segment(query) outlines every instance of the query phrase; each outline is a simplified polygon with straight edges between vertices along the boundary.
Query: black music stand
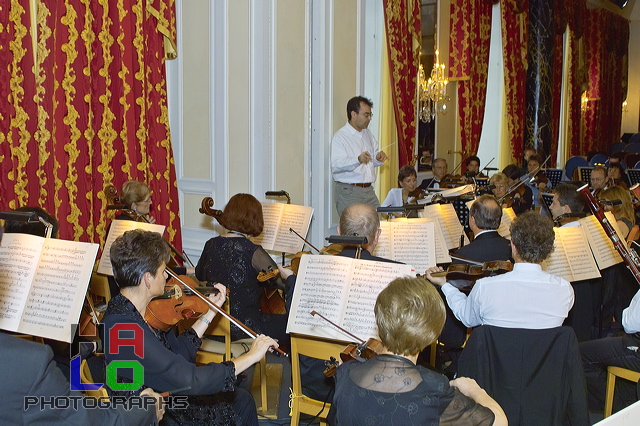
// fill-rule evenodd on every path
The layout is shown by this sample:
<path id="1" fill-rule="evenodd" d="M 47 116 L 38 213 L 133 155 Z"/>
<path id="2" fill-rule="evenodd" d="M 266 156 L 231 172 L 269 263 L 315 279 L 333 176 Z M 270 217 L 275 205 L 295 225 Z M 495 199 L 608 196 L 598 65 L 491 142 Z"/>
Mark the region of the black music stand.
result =
<path id="1" fill-rule="evenodd" d="M 578 170 L 578 176 L 581 182 L 590 183 L 590 178 L 591 172 L 593 169 L 593 167 L 579 167 Z"/>
<path id="2" fill-rule="evenodd" d="M 34 211 L 29 212 L 7 211 L 0 211 L 0 219 L 7 221 L 25 222 L 30 223 L 35 223 L 39 222 L 43 224 L 46 229 L 45 234 L 45 238 L 50 238 L 52 234 L 53 225 Z"/>
<path id="3" fill-rule="evenodd" d="M 627 169 L 626 171 L 630 181 L 631 185 L 633 185 L 637 183 L 640 183 L 640 169 Z"/>
<path id="4" fill-rule="evenodd" d="M 548 188 L 552 188 L 559 184 L 562 178 L 563 170 L 561 169 L 547 169 L 543 170 L 544 175 L 548 178 L 549 182 Z"/>

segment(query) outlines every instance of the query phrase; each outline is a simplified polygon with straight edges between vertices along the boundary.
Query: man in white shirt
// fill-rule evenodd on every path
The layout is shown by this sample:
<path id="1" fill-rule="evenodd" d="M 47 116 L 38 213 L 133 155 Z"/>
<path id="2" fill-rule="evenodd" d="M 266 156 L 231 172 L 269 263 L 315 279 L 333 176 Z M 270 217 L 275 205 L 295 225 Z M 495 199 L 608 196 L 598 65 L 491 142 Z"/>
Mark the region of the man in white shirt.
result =
<path id="1" fill-rule="evenodd" d="M 378 144 L 368 126 L 372 118 L 371 108 L 373 104 L 369 99 L 358 96 L 349 100 L 347 104 L 347 112 L 348 122 L 334 134 L 331 144 L 331 168 L 335 184 L 336 206 L 338 214 L 340 216 L 345 208 L 353 204 L 368 204 L 376 208 L 380 205 L 372 186 L 376 179 L 375 168 L 383 165 L 387 158 L 386 154 L 378 149 Z"/>
<path id="2" fill-rule="evenodd" d="M 580 349 L 587 383 L 589 408 L 593 411 L 603 411 L 607 371 L 607 366 L 616 366 L 640 372 L 640 291 L 638 291 L 633 298 L 630 305 L 622 313 L 622 324 L 626 335 L 595 340 L 580 343 Z M 632 403 L 637 401 L 636 384 L 622 380 L 617 380 L 614 395 L 614 412 Z"/>
<path id="3" fill-rule="evenodd" d="M 561 326 L 574 302 L 573 289 L 568 281 L 543 271 L 540 265 L 552 252 L 555 236 L 551 220 L 529 211 L 515 219 L 511 226 L 511 242 L 512 256 L 515 261 L 513 272 L 478 280 L 468 296 L 446 281 L 445 277 L 434 277 L 430 275 L 443 269 L 436 267 L 426 270 L 427 277 L 433 284 L 441 285 L 448 304 L 456 317 L 467 327 L 474 327 L 482 324 L 508 328 L 541 329 L 553 328 Z"/>

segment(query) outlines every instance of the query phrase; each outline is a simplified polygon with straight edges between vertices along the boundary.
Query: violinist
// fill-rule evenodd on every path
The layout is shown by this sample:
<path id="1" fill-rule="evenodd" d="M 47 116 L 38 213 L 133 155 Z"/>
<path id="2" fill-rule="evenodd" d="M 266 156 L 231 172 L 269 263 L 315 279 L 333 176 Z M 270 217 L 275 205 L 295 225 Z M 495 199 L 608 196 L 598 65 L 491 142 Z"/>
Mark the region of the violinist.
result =
<path id="1" fill-rule="evenodd" d="M 425 276 L 434 284 L 441 286 L 449 306 L 457 318 L 468 327 L 474 327 L 483 324 L 507 328 L 544 329 L 558 327 L 562 325 L 574 303 L 574 292 L 569 282 L 542 270 L 541 264 L 553 251 L 555 235 L 552 222 L 547 218 L 530 211 L 514 219 L 510 228 L 512 257 L 515 261 L 513 271 L 503 274 L 478 280 L 468 296 L 446 281 L 445 277 L 432 277 L 432 273 L 442 271 L 439 267 L 428 268 Z"/>
<path id="2" fill-rule="evenodd" d="M 596 199 L 600 199 L 600 194 L 606 189 L 607 185 L 607 169 L 601 166 L 595 166 L 591 172 L 590 177 L 590 184 L 592 193 Z"/>
<path id="3" fill-rule="evenodd" d="M 225 207 L 219 221 L 228 231 L 207 241 L 195 270 L 197 278 L 201 281 L 212 283 L 219 282 L 228 287 L 232 293 L 230 297 L 230 314 L 257 332 L 266 334 L 276 339 L 282 344 L 287 345 L 289 340 L 286 330 L 288 314 L 269 314 L 261 311 L 259 302 L 265 283 L 258 282 L 258 274 L 273 269 L 280 269 L 280 277 L 274 279 L 273 284 L 285 292 L 285 301 L 290 303 L 294 285 L 293 277 L 288 279 L 292 271 L 279 267 L 262 247 L 253 243 L 250 238 L 262 234 L 264 224 L 262 205 L 256 198 L 249 194 L 235 194 L 229 201 Z M 241 330 L 232 327 L 231 334 L 233 341 L 246 337 Z"/>
<path id="4" fill-rule="evenodd" d="M 541 206 L 540 194 L 545 192 L 548 182 L 548 180 L 544 174 L 540 167 L 544 160 L 539 154 L 534 154 L 529 157 L 528 163 L 528 173 L 532 175 L 533 181 L 526 184 L 531 188 L 533 195 L 534 206 Z"/>
<path id="5" fill-rule="evenodd" d="M 195 366 L 196 353 L 202 342 L 201 338 L 216 313 L 210 309 L 200 317 L 191 328 L 179 335 L 175 334 L 173 328 L 165 331 L 152 328 L 143 318 L 149 301 L 164 292 L 166 277 L 165 267 L 169 257 L 169 249 L 159 234 L 137 229 L 126 232 L 115 240 L 110 252 L 114 275 L 121 288 L 121 293 L 110 301 L 103 321 L 104 327 L 105 356 L 107 363 L 118 360 L 137 360 L 144 369 L 143 383 L 139 391 L 126 391 L 112 390 L 113 395 L 131 396 L 150 386 L 160 392 L 183 390 L 181 394 L 189 396 L 187 409 L 167 409 L 165 416 L 174 424 L 247 424 L 258 425 L 255 403 L 249 392 L 236 386 L 238 374 L 263 358 L 270 346 L 277 347 L 277 343 L 269 337 L 260 335 L 255 339 L 249 352 L 236 358 L 219 364 L 211 363 L 201 366 Z M 142 330 L 144 342 L 144 357 L 138 357 L 134 352 L 134 346 L 119 346 L 118 353 L 111 352 L 107 330 L 118 324 L 135 324 Z M 220 284 L 215 285 L 219 292 L 208 298 L 218 306 L 222 306 L 226 297 L 226 289 Z M 132 383 L 132 369 L 118 369 L 119 382 Z"/>
<path id="6" fill-rule="evenodd" d="M 400 207 L 406 204 L 414 204 L 422 191 L 416 190 L 417 182 L 417 175 L 415 169 L 409 165 L 405 165 L 400 170 L 398 174 L 398 181 L 400 188 L 393 188 L 389 191 L 387 196 L 380 206 L 384 207 Z"/>
<path id="7" fill-rule="evenodd" d="M 474 177 L 479 178 L 486 178 L 488 177 L 480 172 L 480 161 L 479 157 L 475 156 L 470 156 L 465 160 L 466 168 L 465 177 L 469 179 Z"/>
<path id="8" fill-rule="evenodd" d="M 447 174 L 448 168 L 446 160 L 442 158 L 438 158 L 433 160 L 433 164 L 432 169 L 433 173 L 433 177 L 428 179 L 424 179 L 419 186 L 419 189 L 423 190 L 432 189 L 440 189 L 440 184 Z"/>
<path id="9" fill-rule="evenodd" d="M 507 419 L 501 407 L 473 379 L 461 378 L 451 381 L 446 377 L 416 364 L 418 353 L 436 339 L 444 323 L 444 308 L 442 300 L 434 289 L 419 278 L 397 278 L 378 295 L 374 309 L 378 331 L 384 349 L 382 353 L 364 362 L 346 362 L 339 367 L 336 374 L 336 390 L 328 418 L 329 424 L 340 425 L 396 424 L 408 424 L 507 425 Z"/>
<path id="10" fill-rule="evenodd" d="M 570 216 L 573 214 L 578 214 L 584 211 L 586 205 L 582 196 L 580 193 L 576 192 L 577 186 L 571 183 L 560 183 L 553 190 L 554 195 L 552 204 L 549 206 L 554 220 L 557 222 L 565 217 L 561 226 L 580 226 L 578 221 L 580 217 L 578 216 Z"/>
<path id="11" fill-rule="evenodd" d="M 506 207 L 512 207 L 517 216 L 518 215 L 532 209 L 533 203 L 533 193 L 529 185 L 521 184 L 506 198 L 512 200 L 507 202 Z M 512 164 L 504 168 L 502 173 L 503 173 L 507 176 L 509 188 L 515 187 L 525 175 L 522 175 L 520 169 L 518 169 L 516 165 Z"/>

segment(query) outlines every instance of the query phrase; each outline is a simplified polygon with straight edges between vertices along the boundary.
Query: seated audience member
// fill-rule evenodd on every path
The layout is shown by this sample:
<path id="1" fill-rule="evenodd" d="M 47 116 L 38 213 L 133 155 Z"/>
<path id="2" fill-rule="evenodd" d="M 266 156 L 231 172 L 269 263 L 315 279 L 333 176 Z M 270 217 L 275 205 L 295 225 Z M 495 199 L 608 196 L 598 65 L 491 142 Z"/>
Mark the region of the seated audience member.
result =
<path id="1" fill-rule="evenodd" d="M 433 177 L 428 179 L 424 179 L 418 187 L 423 190 L 430 189 L 440 189 L 440 184 L 443 179 L 445 175 L 447 175 L 448 168 L 446 160 L 442 158 L 438 158 L 433 160 L 433 164 L 432 169 L 433 173 Z"/>
<path id="2" fill-rule="evenodd" d="M 46 233 L 46 228 L 45 224 L 39 221 L 37 222 L 26 222 L 6 220 L 4 226 L 4 233 L 21 233 L 45 237 Z M 58 234 L 59 226 L 58 220 L 43 209 L 39 207 L 33 207 L 25 206 L 14 210 L 17 212 L 35 212 L 40 217 L 53 226 L 52 229 L 51 238 L 57 238 Z"/>
<path id="3" fill-rule="evenodd" d="M 416 199 L 416 194 L 413 192 L 416 190 L 417 182 L 417 175 L 415 169 L 409 165 L 405 165 L 399 170 L 398 177 L 398 182 L 401 188 L 393 188 L 389 191 L 387 196 L 380 206 L 385 207 L 399 207 L 405 205 L 403 204 L 415 203 Z"/>
<path id="4" fill-rule="evenodd" d="M 627 190 L 630 186 L 630 182 L 628 177 L 621 164 L 617 163 L 612 163 L 614 164 L 609 164 L 607 171 L 607 186 L 613 186 L 617 185 L 621 186 Z"/>
<path id="5" fill-rule="evenodd" d="M 265 284 L 258 281 L 258 273 L 279 268 L 269 254 L 260 246 L 253 243 L 249 238 L 262 234 L 264 223 L 262 205 L 256 198 L 249 194 L 235 194 L 228 202 L 219 221 L 229 231 L 207 241 L 195 270 L 197 279 L 210 283 L 221 283 L 230 289 L 230 314 L 256 332 L 266 334 L 286 345 L 289 339 L 286 329 L 289 314 L 274 314 L 261 312 L 259 301 Z M 287 277 L 293 272 L 280 267 L 281 276 L 273 280 L 273 284 L 285 291 L 285 299 L 289 304 L 293 291 L 294 283 L 293 279 L 287 281 Z M 243 339 L 247 336 L 238 328 L 232 326 L 231 335 L 233 340 Z"/>
<path id="6" fill-rule="evenodd" d="M 555 235 L 551 221 L 547 218 L 531 212 L 517 217 L 510 226 L 512 257 L 515 261 L 513 271 L 504 274 L 477 280 L 468 296 L 446 281 L 445 277 L 432 277 L 432 273 L 442 271 L 440 267 L 432 267 L 426 271 L 427 277 L 432 283 L 442 286 L 442 290 L 446 297 L 447 303 L 457 318 L 469 328 L 484 324 L 507 328 L 541 329 L 561 326 L 574 302 L 574 294 L 570 283 L 563 279 L 543 271 L 540 264 L 550 255 L 553 250 Z"/>
<path id="7" fill-rule="evenodd" d="M 603 411 L 608 366 L 615 366 L 640 372 L 640 353 L 638 349 L 640 345 L 640 291 L 638 291 L 633 298 L 630 305 L 622 312 L 622 324 L 624 328 L 625 334 L 618 337 L 612 337 L 580 343 L 580 349 L 587 383 L 589 408 L 593 411 L 599 412 Z M 616 388 L 614 394 L 614 412 L 638 400 L 636 389 L 636 384 L 619 379 L 616 382 Z"/>
<path id="8" fill-rule="evenodd" d="M 590 176 L 590 185 L 592 193 L 597 200 L 602 191 L 606 188 L 607 184 L 607 170 L 602 166 L 597 166 L 592 169 Z"/>
<path id="9" fill-rule="evenodd" d="M 140 409 L 125 410 L 123 406 L 106 409 L 85 409 L 82 400 L 78 401 L 78 409 L 68 409 L 54 408 L 51 402 L 56 397 L 67 397 L 82 398 L 82 393 L 70 391 L 69 381 L 53 360 L 53 352 L 49 346 L 29 341 L 0 330 L 0 352 L 3 362 L 0 366 L 0 381 L 4 388 L 4 394 L 0 401 L 0 424 L 79 424 L 148 425 L 161 420 L 165 410 L 159 405 L 161 396 L 148 388 L 141 394 L 156 398 L 155 409 L 146 410 Z M 39 399 L 37 404 L 25 407 L 25 397 L 33 397 Z M 44 401 L 50 401 L 42 410 L 40 404 Z M 2 239 L 3 230 L 0 226 L 0 243 Z"/>
<path id="10" fill-rule="evenodd" d="M 154 223 L 157 221 L 150 214 L 152 202 L 152 191 L 145 183 L 131 180 L 124 183 L 121 189 L 119 199 L 126 209 L 133 211 L 131 213 L 124 211 L 118 217 L 119 220 L 133 220 L 135 221 L 142 217 L 146 221 L 149 223 Z"/>
<path id="11" fill-rule="evenodd" d="M 149 302 L 155 297 L 163 294 L 167 278 L 166 263 L 169 259 L 169 249 L 158 233 L 138 229 L 125 232 L 113 242 L 110 253 L 114 276 L 121 289 L 121 293 L 110 301 L 103 321 L 105 333 L 104 345 L 106 361 L 138 359 L 144 369 L 144 381 L 140 389 L 151 387 L 162 392 L 184 389 L 180 394 L 191 395 L 188 409 L 168 409 L 165 415 L 172 424 L 258 424 L 255 403 L 249 392 L 244 389 L 236 387 L 237 375 L 262 359 L 269 348 L 279 346 L 271 337 L 260 335 L 254 340 L 250 350 L 237 358 L 221 363 L 211 363 L 201 366 L 195 366 L 196 353 L 202 343 L 201 338 L 216 314 L 212 308 L 201 315 L 191 328 L 178 335 L 171 328 L 165 331 L 153 328 L 144 318 Z M 108 330 L 118 324 L 136 324 L 142 329 L 144 341 L 144 358 L 137 357 L 132 346 L 118 347 L 118 354 L 110 351 Z M 226 298 L 226 288 L 221 284 L 215 284 L 218 293 L 208 297 L 216 306 L 222 306 Z M 120 383 L 133 381 L 132 372 L 128 369 L 118 369 Z M 114 394 L 129 396 L 139 391 L 122 391 L 113 390 Z"/>
<path id="12" fill-rule="evenodd" d="M 397 278 L 378 295 L 374 310 L 380 339 L 385 350 L 379 355 L 364 362 L 351 361 L 341 364 L 336 373 L 336 389 L 329 416 L 329 422 L 334 425 L 439 424 L 472 425 L 484 424 L 507 425 L 507 419 L 501 407 L 472 379 L 462 378 L 450 381 L 444 376 L 416 364 L 417 354 L 436 339 L 443 325 L 445 316 L 443 302 L 433 287 L 420 278 Z"/>

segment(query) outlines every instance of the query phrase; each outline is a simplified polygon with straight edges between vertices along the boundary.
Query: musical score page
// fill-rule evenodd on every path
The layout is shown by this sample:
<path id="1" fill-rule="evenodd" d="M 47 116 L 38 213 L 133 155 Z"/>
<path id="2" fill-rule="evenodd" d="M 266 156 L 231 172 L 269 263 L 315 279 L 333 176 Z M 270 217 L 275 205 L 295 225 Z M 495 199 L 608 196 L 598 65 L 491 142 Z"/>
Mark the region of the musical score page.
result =
<path id="1" fill-rule="evenodd" d="M 554 247 L 554 251 L 542 265 L 543 270 L 572 282 L 601 277 L 592 253 L 589 247 L 588 240 L 581 225 L 568 227 L 554 228 L 555 236 Z"/>
<path id="2" fill-rule="evenodd" d="M 435 224 L 427 219 L 423 218 L 397 218 L 387 222 L 381 222 L 381 233 L 376 248 L 373 253 L 376 256 L 401 262 L 411 265 L 418 271 L 422 271 L 436 264 L 435 245 Z"/>
<path id="3" fill-rule="evenodd" d="M 513 208 L 509 207 L 510 208 L 503 208 L 502 211 L 503 211 L 500 225 L 497 231 L 499 235 L 505 238 L 510 239 L 511 237 L 510 232 L 510 228 L 511 224 L 516 217 L 515 211 L 514 213 Z"/>
<path id="4" fill-rule="evenodd" d="M 377 336 L 373 308 L 378 294 L 395 278 L 405 276 L 414 276 L 411 266 L 393 263 L 369 261 L 338 256 L 324 256 L 302 255 L 288 321 L 287 332 L 340 340 L 351 339 L 319 317 L 309 314 L 314 310 L 354 334 L 364 339 Z"/>
<path id="5" fill-rule="evenodd" d="M 464 236 L 465 245 L 469 243 L 469 241 L 460 222 L 452 204 L 434 204 L 425 206 L 423 213 L 420 213 L 421 217 L 426 217 L 433 220 L 437 219 L 443 232 L 448 250 L 460 247 L 460 237 Z"/>
<path id="6" fill-rule="evenodd" d="M 151 224 L 144 222 L 139 222 L 127 220 L 115 220 L 111 222 L 109 231 L 98 267 L 97 272 L 104 275 L 113 276 L 110 254 L 110 249 L 115 239 L 127 231 L 135 229 L 141 229 L 153 232 L 156 232 L 162 235 L 164 234 L 165 226 L 157 224 Z"/>
<path id="7" fill-rule="evenodd" d="M 258 236 L 251 239 L 255 244 L 260 245 L 266 250 L 269 250 L 288 253 L 296 253 L 302 250 L 305 243 L 297 236 L 288 230 L 291 228 L 304 237 L 307 235 L 313 211 L 312 207 L 288 204 L 269 202 L 262 202 L 263 209 L 264 225 L 263 232 Z"/>
<path id="8" fill-rule="evenodd" d="M 78 323 L 82 307 L 99 246 L 95 244 L 44 238 L 25 234 L 6 234 L 0 248 L 0 311 L 2 315 L 0 327 L 7 330 L 69 342 L 72 342 L 71 325 Z M 16 262 L 16 255 L 24 260 Z M 4 310 L 5 305 L 9 310 Z"/>
<path id="9" fill-rule="evenodd" d="M 614 247 L 612 242 L 595 216 L 591 215 L 584 218 L 580 219 L 580 223 L 584 228 L 592 251 L 599 269 L 601 270 L 619 263 L 623 261 L 622 258 Z M 619 236 L 619 232 L 615 218 L 611 212 L 606 212 L 605 215 L 607 219 L 615 229 Z"/>

